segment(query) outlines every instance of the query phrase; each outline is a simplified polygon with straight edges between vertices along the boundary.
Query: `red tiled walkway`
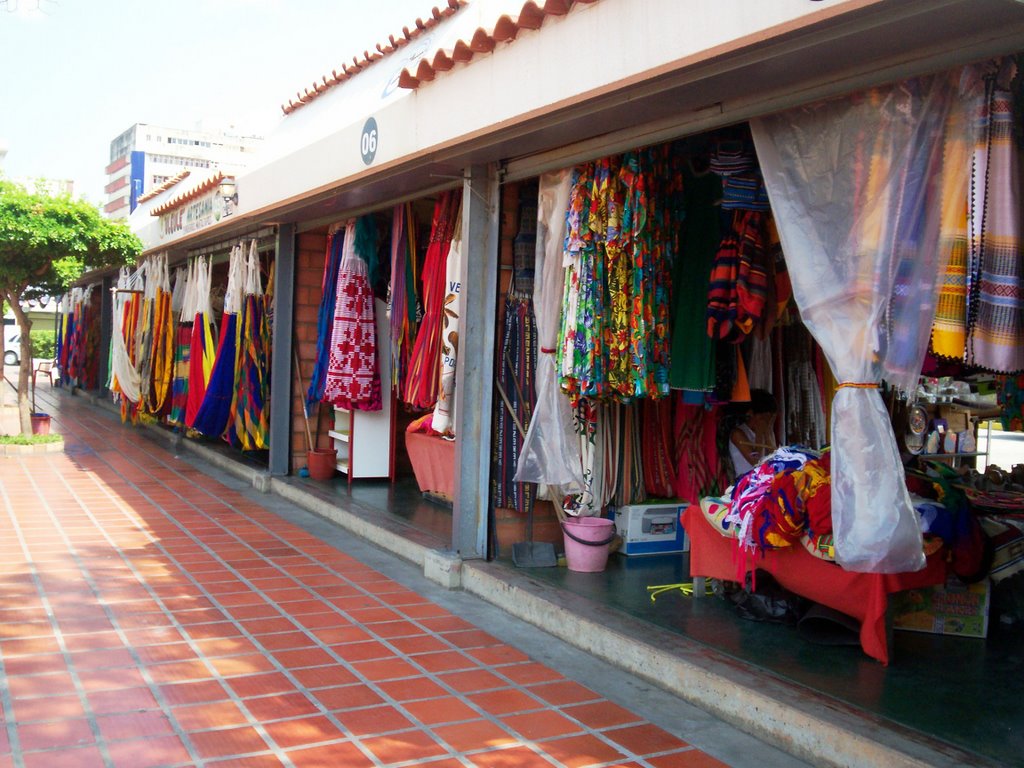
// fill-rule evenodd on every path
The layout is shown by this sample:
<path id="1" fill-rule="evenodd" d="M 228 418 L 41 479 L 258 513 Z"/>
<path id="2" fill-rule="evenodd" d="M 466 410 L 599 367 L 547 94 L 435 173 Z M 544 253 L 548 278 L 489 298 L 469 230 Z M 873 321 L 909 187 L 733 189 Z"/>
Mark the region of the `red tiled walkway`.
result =
<path id="1" fill-rule="evenodd" d="M 515 649 L 170 455 L 132 431 L 68 406 L 59 412 L 54 427 L 68 437 L 66 453 L 0 460 L 0 766 L 343 766 L 588 766 L 712 766 L 719 762 Z"/>

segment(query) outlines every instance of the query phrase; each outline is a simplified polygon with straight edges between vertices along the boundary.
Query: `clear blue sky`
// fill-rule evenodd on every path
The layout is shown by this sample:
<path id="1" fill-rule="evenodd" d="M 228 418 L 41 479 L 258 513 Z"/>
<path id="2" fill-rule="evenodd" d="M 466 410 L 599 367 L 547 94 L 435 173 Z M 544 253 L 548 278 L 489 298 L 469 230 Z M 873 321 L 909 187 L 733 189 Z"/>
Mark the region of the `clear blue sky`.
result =
<path id="1" fill-rule="evenodd" d="M 413 23 L 445 0 L 0 0 L 0 141 L 9 147 L 3 171 L 9 177 L 72 178 L 76 183 L 76 194 L 102 204 L 110 141 L 137 121 L 190 128 L 201 119 L 229 123 L 266 135 L 281 117 L 280 105 L 312 81 Z"/>

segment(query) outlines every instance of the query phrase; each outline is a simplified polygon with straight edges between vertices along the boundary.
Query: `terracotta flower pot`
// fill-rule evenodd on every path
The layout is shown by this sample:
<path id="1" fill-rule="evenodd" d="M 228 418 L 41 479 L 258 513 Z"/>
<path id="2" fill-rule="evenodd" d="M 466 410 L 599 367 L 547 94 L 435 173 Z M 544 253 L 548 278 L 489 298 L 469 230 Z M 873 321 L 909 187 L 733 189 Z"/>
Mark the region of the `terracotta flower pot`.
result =
<path id="1" fill-rule="evenodd" d="M 329 480 L 334 474 L 336 470 L 337 456 L 337 451 L 334 449 L 318 449 L 307 451 L 307 466 L 310 478 L 317 480 Z"/>

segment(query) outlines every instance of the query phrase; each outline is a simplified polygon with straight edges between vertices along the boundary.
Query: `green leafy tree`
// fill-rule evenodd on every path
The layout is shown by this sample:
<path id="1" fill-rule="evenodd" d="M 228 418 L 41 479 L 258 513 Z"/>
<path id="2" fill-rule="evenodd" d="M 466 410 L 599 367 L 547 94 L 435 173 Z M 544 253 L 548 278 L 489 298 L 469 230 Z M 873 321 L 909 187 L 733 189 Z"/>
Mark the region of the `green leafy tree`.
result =
<path id="1" fill-rule="evenodd" d="M 20 185 L 0 178 L 0 296 L 14 312 L 20 331 L 20 366 L 18 378 L 18 404 L 22 433 L 30 433 L 31 425 L 28 386 L 31 373 L 31 322 L 22 306 L 22 302 L 44 295 L 61 295 L 84 270 L 132 262 L 141 251 L 141 243 L 123 222 L 114 222 L 103 218 L 97 208 L 85 201 L 30 192 Z M 0 340 L 0 356 L 4 352 Z"/>

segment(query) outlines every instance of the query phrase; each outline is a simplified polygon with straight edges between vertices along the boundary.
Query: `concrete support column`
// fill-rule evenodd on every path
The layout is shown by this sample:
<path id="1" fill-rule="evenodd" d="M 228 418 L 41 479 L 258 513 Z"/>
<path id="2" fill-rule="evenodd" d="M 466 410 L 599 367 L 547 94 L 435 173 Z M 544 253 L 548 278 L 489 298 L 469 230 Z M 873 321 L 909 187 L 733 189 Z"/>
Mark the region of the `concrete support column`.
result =
<path id="1" fill-rule="evenodd" d="M 275 255 L 274 303 L 274 318 L 272 336 L 272 361 L 270 377 L 269 454 L 269 471 L 272 476 L 286 476 L 289 472 L 291 429 L 292 376 L 295 272 L 296 262 L 296 228 L 294 224 L 279 225 Z"/>
<path id="2" fill-rule="evenodd" d="M 456 379 L 456 459 L 452 538 L 452 549 L 464 559 L 482 558 L 486 556 L 488 522 L 492 415 L 494 384 L 494 360 L 497 288 L 499 263 L 499 179 L 497 165 L 474 165 L 465 171 L 463 190 L 462 246 L 464 255 L 461 274 L 462 314 L 460 321 L 459 346 Z"/>

